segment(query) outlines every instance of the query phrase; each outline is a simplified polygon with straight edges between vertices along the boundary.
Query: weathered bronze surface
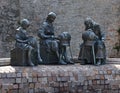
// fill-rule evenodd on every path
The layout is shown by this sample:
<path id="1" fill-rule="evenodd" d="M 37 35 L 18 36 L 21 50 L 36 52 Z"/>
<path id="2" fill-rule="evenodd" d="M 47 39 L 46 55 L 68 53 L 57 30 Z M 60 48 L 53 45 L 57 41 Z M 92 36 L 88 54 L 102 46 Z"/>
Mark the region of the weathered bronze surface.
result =
<path id="1" fill-rule="evenodd" d="M 15 50 L 14 48 L 11 52 L 11 65 L 16 65 L 20 66 L 18 65 L 29 66 L 34 66 L 41 63 L 42 61 L 41 56 L 40 58 L 39 48 L 39 44 L 37 44 L 37 39 L 32 36 L 28 36 L 27 33 L 27 28 L 28 28 L 30 24 L 28 20 L 27 19 L 23 19 L 22 21 L 21 19 L 20 26 L 17 30 L 17 33 L 15 37 L 16 42 L 15 45 Z"/>
<path id="2" fill-rule="evenodd" d="M 84 21 L 85 27 L 85 32 L 83 33 L 82 34 L 83 43 L 80 45 L 80 51 L 78 59 L 81 60 L 81 64 L 91 64 L 98 65 L 105 64 L 106 60 L 106 51 L 104 42 L 105 36 L 103 32 L 102 33 L 101 28 L 99 24 L 95 22 L 90 18 L 86 18 L 85 23 Z"/>
<path id="3" fill-rule="evenodd" d="M 71 35 L 70 37 L 68 33 L 67 32 L 67 36 L 64 37 L 61 36 L 63 35 L 57 36 L 55 36 L 53 23 L 56 18 L 56 14 L 54 12 L 50 12 L 47 17 L 45 21 L 42 26 L 38 32 L 38 36 L 40 39 L 40 43 L 41 57 L 43 60 L 44 64 L 60 64 L 64 65 L 68 63 L 72 63 L 73 62 L 68 61 L 66 50 L 66 46 L 67 46 L 71 45 L 67 43 L 70 43 Z M 66 38 L 66 37 L 67 37 L 67 41 Z"/>

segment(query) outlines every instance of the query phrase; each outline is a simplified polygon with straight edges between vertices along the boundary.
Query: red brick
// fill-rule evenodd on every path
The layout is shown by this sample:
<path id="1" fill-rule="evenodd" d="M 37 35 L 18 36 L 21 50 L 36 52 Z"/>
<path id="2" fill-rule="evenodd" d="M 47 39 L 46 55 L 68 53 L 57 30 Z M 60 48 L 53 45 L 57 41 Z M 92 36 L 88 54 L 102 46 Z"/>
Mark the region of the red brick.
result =
<path id="1" fill-rule="evenodd" d="M 13 87 L 13 89 L 18 89 L 18 87 L 19 89 L 18 84 L 14 84 Z"/>
<path id="2" fill-rule="evenodd" d="M 110 75 L 112 74 L 112 71 L 111 70 L 107 70 L 107 74 Z"/>
<path id="3" fill-rule="evenodd" d="M 104 75 L 100 75 L 100 79 L 104 80 L 105 79 Z"/>
<path id="4" fill-rule="evenodd" d="M 29 86 L 29 88 L 34 88 L 35 86 L 35 84 L 34 83 L 30 83 Z"/>

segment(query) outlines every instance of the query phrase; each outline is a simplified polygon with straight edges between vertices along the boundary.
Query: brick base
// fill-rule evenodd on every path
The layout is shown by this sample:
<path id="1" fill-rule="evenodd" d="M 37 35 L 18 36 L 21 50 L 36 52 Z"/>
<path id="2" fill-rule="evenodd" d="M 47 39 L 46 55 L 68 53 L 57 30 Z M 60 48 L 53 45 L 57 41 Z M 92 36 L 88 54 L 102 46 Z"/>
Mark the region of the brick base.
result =
<path id="1" fill-rule="evenodd" d="M 0 93 L 120 93 L 120 65 L 110 64 L 99 66 L 85 65 L 85 66 L 78 64 L 74 64 L 76 65 L 69 65 L 65 66 L 61 65 L 62 66 L 55 65 L 57 66 L 50 65 L 44 66 L 46 65 L 40 65 L 36 67 L 16 67 L 8 66 L 0 67 Z"/>

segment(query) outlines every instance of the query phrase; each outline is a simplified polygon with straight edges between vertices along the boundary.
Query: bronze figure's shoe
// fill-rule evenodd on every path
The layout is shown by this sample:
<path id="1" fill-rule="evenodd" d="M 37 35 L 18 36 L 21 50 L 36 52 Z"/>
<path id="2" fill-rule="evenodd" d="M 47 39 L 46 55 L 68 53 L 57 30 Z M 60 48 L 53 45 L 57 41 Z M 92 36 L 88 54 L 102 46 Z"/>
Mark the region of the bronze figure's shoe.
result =
<path id="1" fill-rule="evenodd" d="M 28 62 L 29 66 L 36 66 L 30 61 Z"/>
<path id="2" fill-rule="evenodd" d="M 45 63 L 41 60 L 39 60 L 38 63 L 40 65 Z"/>
<path id="3" fill-rule="evenodd" d="M 58 64 L 62 65 L 66 65 L 67 63 L 62 60 L 58 62 L 60 63 Z"/>
<path id="4" fill-rule="evenodd" d="M 97 66 L 101 65 L 101 60 L 99 59 L 96 64 Z"/>
<path id="5" fill-rule="evenodd" d="M 85 65 L 86 63 L 83 59 L 80 63 L 81 65 Z"/>
<path id="6" fill-rule="evenodd" d="M 43 64 L 43 62 L 41 58 L 38 58 L 38 64 Z"/>
<path id="7" fill-rule="evenodd" d="M 74 62 L 70 60 L 67 60 L 66 63 L 69 64 L 74 64 Z"/>

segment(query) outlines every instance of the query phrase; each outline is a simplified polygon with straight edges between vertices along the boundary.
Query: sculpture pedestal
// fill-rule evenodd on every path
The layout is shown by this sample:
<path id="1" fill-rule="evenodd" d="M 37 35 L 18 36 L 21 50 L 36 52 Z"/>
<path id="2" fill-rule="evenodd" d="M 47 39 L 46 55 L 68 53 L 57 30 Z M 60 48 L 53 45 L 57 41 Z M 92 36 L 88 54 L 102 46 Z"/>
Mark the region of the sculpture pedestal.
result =
<path id="1" fill-rule="evenodd" d="M 10 58 L 0 58 L 0 66 L 5 66 L 10 65 Z"/>
<path id="2" fill-rule="evenodd" d="M 1 81 L 0 89 L 0 93 L 119 93 L 120 91 L 120 85 L 119 87 L 120 81 L 120 65 L 114 64 L 110 64 L 98 66 L 88 65 L 84 66 L 79 64 L 74 64 L 76 65 L 68 65 L 64 66 L 64 65 L 57 66 L 51 65 L 52 66 L 45 65 L 41 65 L 34 67 L 22 67 L 16 66 L 18 67 L 10 66 L 4 66 L 0 67 L 0 83 Z"/>
<path id="3" fill-rule="evenodd" d="M 27 64 L 26 65 L 27 61 L 27 58 L 28 60 L 27 55 L 27 51 L 24 50 L 20 48 L 16 48 L 12 50 L 11 51 L 11 61 L 10 62 L 12 63 L 9 63 L 13 66 L 26 66 Z"/>
<path id="4" fill-rule="evenodd" d="M 44 64 L 58 64 L 59 60 L 57 57 L 57 55 L 53 52 L 52 51 L 48 52 L 46 46 L 42 45 L 40 45 L 40 54 Z"/>

